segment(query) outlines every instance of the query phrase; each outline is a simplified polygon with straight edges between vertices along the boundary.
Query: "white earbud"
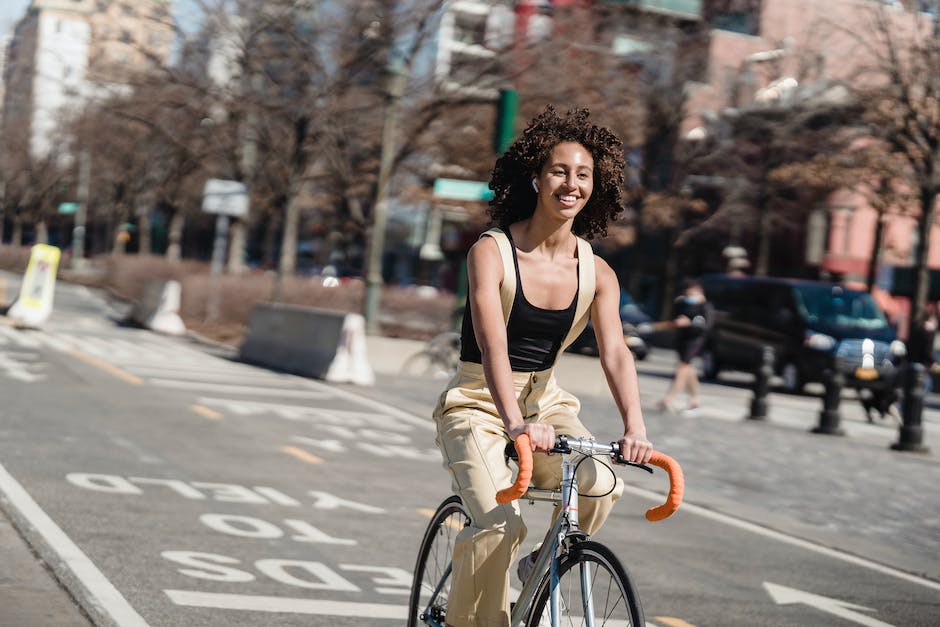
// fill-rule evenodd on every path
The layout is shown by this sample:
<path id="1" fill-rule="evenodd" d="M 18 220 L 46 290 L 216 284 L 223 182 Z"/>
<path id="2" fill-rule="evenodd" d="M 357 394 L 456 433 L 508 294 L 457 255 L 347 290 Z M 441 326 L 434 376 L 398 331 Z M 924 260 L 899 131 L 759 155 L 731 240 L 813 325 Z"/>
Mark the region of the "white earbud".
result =
<path id="1" fill-rule="evenodd" d="M 533 177 L 531 183 L 534 190 L 538 194 L 539 190 L 536 177 Z"/>

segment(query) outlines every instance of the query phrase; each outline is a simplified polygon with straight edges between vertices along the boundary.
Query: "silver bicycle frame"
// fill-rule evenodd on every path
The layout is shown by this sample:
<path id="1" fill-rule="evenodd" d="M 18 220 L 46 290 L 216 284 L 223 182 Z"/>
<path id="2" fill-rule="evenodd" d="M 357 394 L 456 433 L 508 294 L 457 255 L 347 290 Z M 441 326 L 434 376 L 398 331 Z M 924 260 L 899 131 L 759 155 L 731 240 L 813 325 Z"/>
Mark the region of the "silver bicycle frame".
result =
<path id="1" fill-rule="evenodd" d="M 560 627 L 560 600 L 558 562 L 566 537 L 579 530 L 577 480 L 575 476 L 575 465 L 566 454 L 562 459 L 562 478 L 560 490 L 529 488 L 522 498 L 532 503 L 537 501 L 561 504 L 561 511 L 545 535 L 533 569 L 525 582 L 511 613 L 510 627 L 521 627 L 531 608 L 538 585 L 546 573 L 551 572 L 550 609 L 551 627 Z M 583 605 L 587 627 L 593 627 L 593 596 L 591 588 L 591 567 L 582 563 L 580 576 Z M 591 440 L 570 438 L 568 442 L 573 452 L 589 455 L 596 453 L 610 455 L 613 451 L 611 444 L 602 444 Z M 431 596 L 433 600 L 437 595 L 444 582 L 448 577 L 453 564 L 448 564 L 445 573 Z"/>
<path id="2" fill-rule="evenodd" d="M 531 609 L 537 587 L 547 571 L 551 573 L 550 606 L 551 627 L 560 627 L 560 593 L 558 588 L 559 578 L 557 567 L 562 544 L 568 535 L 579 529 L 577 480 L 575 476 L 575 465 L 565 456 L 562 460 L 562 480 L 560 490 L 550 490 L 530 488 L 522 498 L 532 502 L 539 501 L 561 503 L 561 512 L 545 535 L 544 539 L 533 569 L 525 582 L 513 609 L 510 619 L 510 627 L 520 627 Z M 585 605 L 585 615 L 587 619 L 587 627 L 593 627 L 593 599 L 591 587 L 589 566 L 585 565 L 581 572 L 582 598 L 586 598 Z M 609 452 L 609 445 L 600 445 Z"/>

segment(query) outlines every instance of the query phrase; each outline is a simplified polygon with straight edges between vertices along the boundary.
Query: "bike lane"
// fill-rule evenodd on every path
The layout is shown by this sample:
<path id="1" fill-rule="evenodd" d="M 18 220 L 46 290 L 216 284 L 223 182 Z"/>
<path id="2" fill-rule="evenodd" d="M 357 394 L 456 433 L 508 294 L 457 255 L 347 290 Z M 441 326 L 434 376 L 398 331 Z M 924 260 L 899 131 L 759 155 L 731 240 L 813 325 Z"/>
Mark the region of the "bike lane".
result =
<path id="1" fill-rule="evenodd" d="M 416 547 L 426 520 L 420 510 L 433 508 L 448 488 L 429 422 L 362 396 L 357 390 L 292 378 L 267 394 L 220 394 L 263 381 L 264 370 L 195 358 L 199 367 L 218 366 L 216 381 L 199 381 L 198 375 L 156 376 L 119 359 L 107 363 L 142 380 L 138 385 L 76 357 L 41 348 L 50 387 L 29 389 L 3 408 L 5 436 L 0 444 L 4 467 L 146 624 L 159 625 L 238 624 L 300 624 L 359 625 L 400 623 Z M 738 526 L 687 506 L 673 519 L 653 526 L 625 499 L 598 538 L 611 544 L 636 576 L 651 625 L 763 624 L 934 624 L 937 590 Z M 27 535 L 61 577 L 100 619 L 108 590 L 91 597 L 64 562 L 62 545 L 50 548 L 32 521 L 19 521 Z M 637 488 L 660 492 L 663 486 L 626 476 Z M 189 382 L 189 387 L 166 387 L 166 381 Z M 695 464 L 686 464 L 687 477 L 696 478 Z M 135 624 L 125 615 L 117 624 Z M 6 398 L 11 388 L 0 380 Z"/>
<path id="2" fill-rule="evenodd" d="M 312 616 L 322 624 L 371 624 L 375 621 L 402 621 L 414 555 L 426 519 L 419 510 L 428 504 L 422 490 L 435 482 L 423 481 L 440 462 L 428 423 L 367 401 L 354 402 L 345 394 L 300 378 L 288 377 L 266 392 L 244 382 L 254 376 L 263 387 L 264 370 L 220 361 L 212 382 L 200 381 L 200 376 L 144 375 L 143 369 L 117 357 L 98 365 L 39 343 L 35 348 L 44 366 L 44 382 L 10 395 L 13 383 L 0 379 L 0 392 L 13 400 L 1 411 L 5 437 L 0 443 L 5 503 L 23 533 L 95 619 L 103 624 L 303 624 Z"/>

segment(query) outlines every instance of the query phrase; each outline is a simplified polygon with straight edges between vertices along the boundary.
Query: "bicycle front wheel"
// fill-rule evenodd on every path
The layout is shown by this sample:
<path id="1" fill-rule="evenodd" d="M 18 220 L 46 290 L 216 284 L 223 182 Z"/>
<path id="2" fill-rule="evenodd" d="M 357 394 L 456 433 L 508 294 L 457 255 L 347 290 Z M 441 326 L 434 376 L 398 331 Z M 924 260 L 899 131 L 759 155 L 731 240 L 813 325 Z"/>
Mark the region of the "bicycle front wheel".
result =
<path id="1" fill-rule="evenodd" d="M 594 627 L 644 627 L 645 622 L 636 587 L 627 571 L 609 548 L 594 541 L 583 541 L 575 544 L 560 560 L 558 566 L 559 625 L 586 625 Z M 550 596 L 551 592 L 550 572 L 545 574 L 536 591 L 535 598 L 526 626 L 533 627 L 551 624 Z"/>
<path id="2" fill-rule="evenodd" d="M 421 625 L 444 626 L 452 578 L 451 566 L 454 544 L 460 531 L 470 524 L 470 519 L 458 495 L 453 495 L 441 503 L 432 517 L 421 543 L 415 568 L 409 603 L 408 627 L 417 627 Z"/>

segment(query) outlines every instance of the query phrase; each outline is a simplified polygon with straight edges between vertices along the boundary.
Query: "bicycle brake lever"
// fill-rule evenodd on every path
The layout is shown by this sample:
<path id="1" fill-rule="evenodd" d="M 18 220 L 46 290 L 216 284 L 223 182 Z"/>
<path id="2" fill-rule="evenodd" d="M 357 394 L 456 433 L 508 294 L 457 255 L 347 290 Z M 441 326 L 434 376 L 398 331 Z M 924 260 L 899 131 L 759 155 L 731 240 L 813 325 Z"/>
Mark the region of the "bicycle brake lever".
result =
<path id="1" fill-rule="evenodd" d="M 646 471 L 651 474 L 654 474 L 654 470 L 649 466 L 641 463 L 637 463 L 626 460 L 621 454 L 619 450 L 617 450 L 615 460 L 617 463 L 638 468 Z"/>
<path id="2" fill-rule="evenodd" d="M 654 470 L 650 466 L 640 463 L 631 462 L 625 460 L 621 457 L 620 459 L 624 461 L 619 462 L 626 465 L 635 467 L 646 471 L 651 474 L 654 474 Z"/>

